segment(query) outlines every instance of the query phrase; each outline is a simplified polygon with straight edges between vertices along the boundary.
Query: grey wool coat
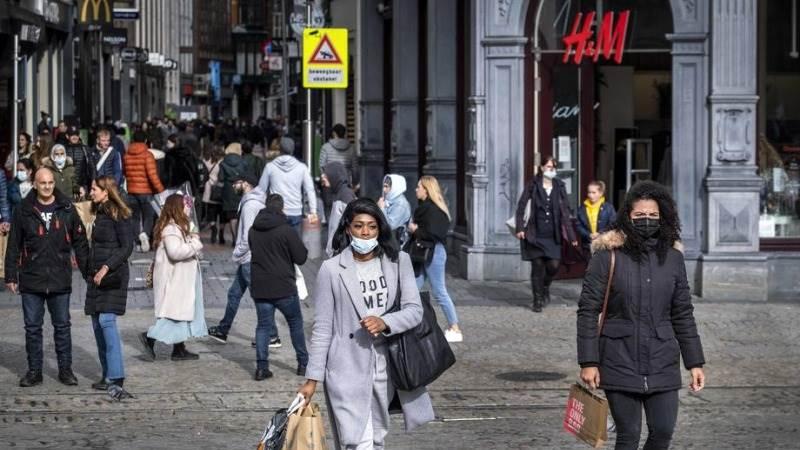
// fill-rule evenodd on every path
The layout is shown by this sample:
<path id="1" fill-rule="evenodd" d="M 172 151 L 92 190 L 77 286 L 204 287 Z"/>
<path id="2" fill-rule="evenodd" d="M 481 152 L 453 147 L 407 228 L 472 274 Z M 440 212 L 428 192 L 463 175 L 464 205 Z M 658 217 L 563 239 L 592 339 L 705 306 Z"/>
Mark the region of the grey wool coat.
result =
<path id="1" fill-rule="evenodd" d="M 357 445 L 362 436 L 371 407 L 374 365 L 373 338 L 360 324 L 356 311 L 363 318 L 366 312 L 352 250 L 348 248 L 338 255 L 324 262 L 320 269 L 313 294 L 315 310 L 310 349 L 310 357 L 306 373 L 308 379 L 325 382 L 325 390 L 333 423 L 336 427 L 341 445 Z M 418 325 L 422 321 L 423 311 L 409 255 L 400 252 L 400 262 L 401 310 L 382 317 L 390 331 L 390 335 L 401 333 Z M 405 420 L 405 430 L 409 431 L 434 419 L 433 407 L 425 387 L 410 391 L 397 391 Z M 397 264 L 382 255 L 381 266 L 388 285 L 389 309 L 395 301 L 398 277 Z"/>

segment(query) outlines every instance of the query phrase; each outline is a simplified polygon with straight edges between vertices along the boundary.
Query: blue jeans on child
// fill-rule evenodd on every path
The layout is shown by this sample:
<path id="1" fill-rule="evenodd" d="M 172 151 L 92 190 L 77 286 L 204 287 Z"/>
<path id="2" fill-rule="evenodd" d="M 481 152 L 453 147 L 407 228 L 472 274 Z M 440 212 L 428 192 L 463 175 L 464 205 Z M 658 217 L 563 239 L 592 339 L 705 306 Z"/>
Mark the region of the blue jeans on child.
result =
<path id="1" fill-rule="evenodd" d="M 254 299 L 257 314 L 256 343 L 257 369 L 269 369 L 269 337 L 275 325 L 274 318 L 275 309 L 279 310 L 284 316 L 289 326 L 292 344 L 295 350 L 298 366 L 306 367 L 309 357 L 306 347 L 303 325 L 303 318 L 299 298 L 296 294 L 288 297 L 267 300 L 261 299 Z"/>
<path id="2" fill-rule="evenodd" d="M 437 243 L 434 250 L 434 255 L 431 262 L 424 267 L 420 276 L 416 279 L 418 287 L 421 290 L 427 277 L 431 286 L 431 293 L 434 298 L 442 309 L 447 319 L 449 326 L 458 325 L 458 319 L 454 304 L 447 290 L 445 282 L 445 275 L 447 255 L 444 245 L 440 243 Z"/>
<path id="3" fill-rule="evenodd" d="M 118 330 L 116 321 L 117 315 L 113 313 L 99 313 L 91 316 L 94 333 L 95 337 L 104 380 L 118 380 L 124 378 L 124 370 L 121 341 Z"/>

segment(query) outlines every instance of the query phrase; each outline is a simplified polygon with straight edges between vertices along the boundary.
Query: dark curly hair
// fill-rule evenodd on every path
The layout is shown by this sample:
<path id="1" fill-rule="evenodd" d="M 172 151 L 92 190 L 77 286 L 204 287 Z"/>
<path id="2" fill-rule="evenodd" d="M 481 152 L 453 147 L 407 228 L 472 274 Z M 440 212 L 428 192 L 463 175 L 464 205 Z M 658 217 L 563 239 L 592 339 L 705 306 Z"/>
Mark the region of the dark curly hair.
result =
<path id="1" fill-rule="evenodd" d="M 349 203 L 343 213 L 332 240 L 332 247 L 336 256 L 350 246 L 351 238 L 347 231 L 350 225 L 356 216 L 360 214 L 366 214 L 372 216 L 377 221 L 379 230 L 378 241 L 378 246 L 375 250 L 375 256 L 380 257 L 383 253 L 393 262 L 398 261 L 399 251 L 397 242 L 388 222 L 383 213 L 376 203 L 372 200 L 367 198 L 360 198 Z"/>
<path id="2" fill-rule="evenodd" d="M 647 251 L 645 240 L 636 233 L 630 217 L 635 202 L 642 200 L 652 200 L 658 203 L 660 215 L 660 227 L 657 239 L 656 252 L 658 256 L 659 264 L 664 264 L 669 249 L 673 247 L 676 241 L 680 241 L 681 226 L 675 202 L 668 190 L 661 184 L 651 181 L 643 181 L 635 183 L 626 196 L 623 204 L 617 215 L 616 223 L 611 228 L 623 233 L 625 237 L 623 251 L 638 263 Z"/>

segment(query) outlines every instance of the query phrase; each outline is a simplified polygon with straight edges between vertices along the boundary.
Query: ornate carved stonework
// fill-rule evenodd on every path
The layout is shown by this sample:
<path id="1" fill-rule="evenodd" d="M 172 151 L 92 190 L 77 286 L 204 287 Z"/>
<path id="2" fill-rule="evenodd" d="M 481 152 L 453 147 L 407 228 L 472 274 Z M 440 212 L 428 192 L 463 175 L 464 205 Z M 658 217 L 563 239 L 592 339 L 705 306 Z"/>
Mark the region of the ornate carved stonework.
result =
<path id="1" fill-rule="evenodd" d="M 750 135 L 752 126 L 752 107 L 729 107 L 727 108 L 718 108 L 715 115 L 716 139 L 716 157 L 719 162 L 747 162 L 752 156 L 751 148 L 752 144 Z"/>
<path id="2" fill-rule="evenodd" d="M 683 0 L 683 8 L 686 14 L 686 16 L 693 17 L 695 13 L 696 4 L 695 0 Z"/>
<path id="3" fill-rule="evenodd" d="M 510 11 L 512 2 L 512 0 L 497 0 L 497 11 L 498 17 L 502 19 L 507 23 L 508 21 Z"/>

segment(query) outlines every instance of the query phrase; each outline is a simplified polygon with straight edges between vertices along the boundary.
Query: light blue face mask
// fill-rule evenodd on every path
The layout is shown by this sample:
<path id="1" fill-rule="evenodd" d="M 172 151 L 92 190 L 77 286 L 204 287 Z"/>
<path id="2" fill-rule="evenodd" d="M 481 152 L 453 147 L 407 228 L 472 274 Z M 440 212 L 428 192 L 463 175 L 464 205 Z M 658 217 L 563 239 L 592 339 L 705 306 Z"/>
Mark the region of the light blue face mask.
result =
<path id="1" fill-rule="evenodd" d="M 368 254 L 374 250 L 378 245 L 378 241 L 377 238 L 367 239 L 362 239 L 351 236 L 351 241 L 350 245 L 354 251 L 362 255 Z"/>

